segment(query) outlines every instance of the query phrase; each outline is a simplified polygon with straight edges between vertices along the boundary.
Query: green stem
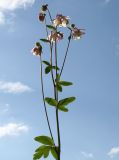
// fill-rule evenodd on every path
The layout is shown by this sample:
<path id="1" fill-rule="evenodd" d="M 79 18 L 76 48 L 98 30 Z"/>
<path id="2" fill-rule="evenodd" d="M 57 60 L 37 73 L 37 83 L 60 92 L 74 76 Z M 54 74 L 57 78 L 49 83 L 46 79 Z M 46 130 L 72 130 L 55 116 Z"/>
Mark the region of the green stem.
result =
<path id="1" fill-rule="evenodd" d="M 50 41 L 50 62 L 51 66 L 53 66 L 52 61 L 53 58 L 52 55 L 53 43 L 52 45 Z M 51 75 L 53 83 L 54 89 L 54 94 L 55 92 L 55 83 L 53 71 L 51 68 Z"/>
<path id="2" fill-rule="evenodd" d="M 58 160 L 60 160 L 61 146 L 60 133 L 59 123 L 59 119 L 58 108 L 56 108 L 56 118 L 57 128 L 58 142 Z M 57 43 L 55 39 L 55 58 L 56 72 L 56 85 L 57 87 L 57 74 L 58 76 L 57 69 L 57 65 L 58 67 L 57 62 Z M 55 87 L 56 91 L 55 93 L 57 94 L 55 94 L 55 98 L 58 102 L 58 91 L 56 87 Z"/>
<path id="3" fill-rule="evenodd" d="M 51 70 L 51 77 L 52 77 L 53 87 L 54 88 L 54 98 L 56 94 L 56 86 L 55 86 L 54 74 L 53 74 L 53 70 Z M 52 64 L 52 60 L 53 58 L 52 59 L 53 43 L 51 41 L 49 46 L 50 46 L 50 63 L 52 67 L 53 64 Z M 47 22 L 45 17 L 45 28 L 46 28 L 46 34 L 48 38 L 48 29 L 47 29 Z M 58 156 L 58 152 L 57 149 L 55 148 L 55 150 Z M 51 16 L 49 10 L 48 10 L 51 19 Z M 54 142 L 54 146 L 57 146 L 55 145 L 55 142 Z M 54 141 L 54 140 L 53 141 Z"/>
<path id="4" fill-rule="evenodd" d="M 44 89 L 43 78 L 43 71 L 42 67 L 43 69 L 42 64 L 42 58 L 40 55 L 40 59 L 41 71 L 41 77 L 40 75 L 41 80 L 42 94 L 43 101 L 44 105 L 45 113 L 46 118 L 49 130 L 52 140 L 54 141 L 53 135 L 51 129 L 49 120 L 46 106 L 45 99 Z M 55 144 L 54 145 L 55 147 Z"/>
<path id="5" fill-rule="evenodd" d="M 50 12 L 48 8 L 48 12 L 51 22 L 53 22 L 53 20 Z"/>
<path id="6" fill-rule="evenodd" d="M 51 70 L 51 74 L 54 88 L 54 96 L 57 101 L 58 101 L 58 91 L 56 87 L 57 85 L 57 73 L 58 75 L 57 70 L 57 65 L 58 67 L 57 62 L 57 44 L 55 40 L 55 58 L 56 72 L 56 86 L 55 84 L 54 75 L 53 74 L 53 70 Z M 60 139 L 60 135 L 59 122 L 58 107 L 56 110 L 56 119 L 57 127 L 58 141 L 58 153 L 56 150 L 56 152 L 58 156 L 58 160 L 60 160 L 61 145 Z M 52 55 L 53 43 L 50 42 L 50 54 L 51 52 L 50 56 L 51 55 L 50 59 L 51 65 L 52 67 Z M 53 24 L 53 18 L 52 20 L 51 14 L 48 8 L 48 13 L 51 21 Z M 46 30 L 47 36 L 48 38 L 48 32 L 47 27 L 46 25 Z M 45 26 L 46 24 L 46 18 L 45 20 Z"/>
<path id="7" fill-rule="evenodd" d="M 68 39 L 68 43 L 65 55 L 61 69 L 60 73 L 60 77 L 61 77 L 64 67 L 66 60 L 69 48 L 71 40 L 71 32 L 70 35 Z"/>
<path id="8" fill-rule="evenodd" d="M 50 41 L 50 63 L 52 67 L 52 53 L 53 45 Z M 51 70 L 51 75 L 54 89 L 54 96 L 55 94 L 55 82 L 53 72 L 53 70 Z M 48 32 L 46 19 L 45 17 L 45 22 L 46 32 L 47 38 L 48 36 Z"/>
<path id="9" fill-rule="evenodd" d="M 46 16 L 45 18 L 45 22 L 46 34 L 48 38 L 48 32 L 47 25 Z"/>

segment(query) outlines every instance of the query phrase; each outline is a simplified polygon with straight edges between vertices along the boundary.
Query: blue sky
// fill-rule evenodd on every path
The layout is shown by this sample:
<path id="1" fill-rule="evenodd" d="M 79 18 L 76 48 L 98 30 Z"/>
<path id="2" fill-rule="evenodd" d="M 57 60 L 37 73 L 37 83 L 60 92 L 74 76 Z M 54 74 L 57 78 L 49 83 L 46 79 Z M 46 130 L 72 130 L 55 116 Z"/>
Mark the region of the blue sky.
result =
<path id="1" fill-rule="evenodd" d="M 77 98 L 76 102 L 69 106 L 69 113 L 60 113 L 60 122 L 62 145 L 62 160 L 73 160 L 71 159 L 80 160 L 118 160 L 119 158 L 119 103 L 119 30 L 118 32 L 119 24 L 118 20 L 119 10 L 119 1 L 117 0 L 55 0 L 48 1 L 38 0 L 20 0 L 0 0 L 0 160 L 6 160 L 10 159 L 15 160 L 32 160 L 32 158 L 34 151 L 38 145 L 33 139 L 36 136 L 44 134 L 45 135 L 49 135 L 45 118 L 44 117 L 44 111 L 42 101 L 41 89 L 39 76 L 40 70 L 39 58 L 32 56 L 31 50 L 34 46 L 34 43 L 46 35 L 43 25 L 39 22 L 37 18 L 41 4 L 48 3 L 54 18 L 57 13 L 61 13 L 70 17 L 72 23 L 75 23 L 78 27 L 86 29 L 86 34 L 81 40 L 72 42 L 62 79 L 71 81 L 75 84 L 72 87 L 66 88 L 61 96 L 63 97 L 70 96 L 76 96 Z M 54 126 L 55 122 L 55 117 L 53 109 L 49 107 L 48 111 L 50 116 L 50 120 L 52 124 L 53 132 L 56 139 L 56 131 Z M 49 75 L 45 80 L 46 87 L 45 91 L 48 96 L 51 94 L 50 81 Z M 59 47 L 59 57 L 63 58 L 63 52 L 65 49 L 64 43 L 60 42 L 61 47 Z M 47 58 L 48 50 L 45 48 L 44 58 Z"/>

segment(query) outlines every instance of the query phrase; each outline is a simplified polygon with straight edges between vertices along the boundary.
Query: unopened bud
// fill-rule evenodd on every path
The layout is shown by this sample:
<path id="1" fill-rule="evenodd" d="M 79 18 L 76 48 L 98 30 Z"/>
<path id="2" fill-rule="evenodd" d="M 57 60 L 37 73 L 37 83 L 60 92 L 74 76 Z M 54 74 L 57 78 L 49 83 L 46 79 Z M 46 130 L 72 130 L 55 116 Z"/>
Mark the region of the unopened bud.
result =
<path id="1" fill-rule="evenodd" d="M 36 42 L 36 46 L 39 47 L 42 45 L 38 42 Z"/>
<path id="2" fill-rule="evenodd" d="M 71 24 L 71 27 L 74 28 L 75 26 L 75 24 Z"/>
<path id="3" fill-rule="evenodd" d="M 41 9 L 41 10 L 45 12 L 45 10 L 46 12 L 48 8 L 48 4 L 44 5 L 43 5 Z"/>

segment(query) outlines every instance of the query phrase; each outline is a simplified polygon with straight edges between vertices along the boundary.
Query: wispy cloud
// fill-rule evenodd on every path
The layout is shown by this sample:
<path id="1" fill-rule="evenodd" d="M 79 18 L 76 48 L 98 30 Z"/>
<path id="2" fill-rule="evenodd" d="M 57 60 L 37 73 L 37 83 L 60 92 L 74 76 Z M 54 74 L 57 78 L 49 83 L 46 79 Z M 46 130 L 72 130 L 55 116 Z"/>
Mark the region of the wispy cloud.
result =
<path id="1" fill-rule="evenodd" d="M 6 16 L 5 16 L 8 11 L 13 12 L 17 9 L 21 8 L 25 8 L 29 6 L 32 6 L 34 4 L 35 0 L 0 0 L 0 26 L 1 24 L 5 24 L 5 22 Z"/>
<path id="2" fill-rule="evenodd" d="M 36 1 L 34 0 L 0 0 L 0 8 L 2 11 L 7 10 L 15 11 L 13 10 L 20 8 L 24 8 L 30 5 L 30 6 Z"/>
<path id="3" fill-rule="evenodd" d="M 88 159 L 93 158 L 94 158 L 94 155 L 92 153 L 88 153 L 83 151 L 81 153 L 84 157 Z"/>
<path id="4" fill-rule="evenodd" d="M 5 18 L 4 14 L 0 11 L 0 25 L 6 24 L 5 23 Z"/>
<path id="5" fill-rule="evenodd" d="M 0 104 L 0 115 L 3 115 L 9 112 L 10 108 L 10 106 L 7 102 L 6 104 Z"/>
<path id="6" fill-rule="evenodd" d="M 105 3 L 108 3 L 112 0 L 105 0 Z"/>
<path id="7" fill-rule="evenodd" d="M 10 82 L 0 81 L 0 90 L 1 92 L 10 93 L 15 93 L 13 94 L 19 93 L 28 92 L 33 90 L 28 86 L 20 82 Z"/>
<path id="8" fill-rule="evenodd" d="M 108 152 L 108 156 L 111 158 L 113 158 L 118 155 L 119 155 L 119 147 L 115 147 L 111 148 L 112 149 Z"/>
<path id="9" fill-rule="evenodd" d="M 0 127 L 0 138 L 8 136 L 17 136 L 22 134 L 23 133 L 28 132 L 29 128 L 29 127 L 23 124 L 19 123 L 11 123 L 1 126 Z"/>

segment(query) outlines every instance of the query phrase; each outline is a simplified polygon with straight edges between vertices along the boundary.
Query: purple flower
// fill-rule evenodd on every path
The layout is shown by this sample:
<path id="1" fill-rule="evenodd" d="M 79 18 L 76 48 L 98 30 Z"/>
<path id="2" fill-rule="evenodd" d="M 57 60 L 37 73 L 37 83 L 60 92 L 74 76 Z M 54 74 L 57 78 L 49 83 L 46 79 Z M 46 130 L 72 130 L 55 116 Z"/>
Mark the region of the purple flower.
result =
<path id="1" fill-rule="evenodd" d="M 75 27 L 72 27 L 71 31 L 72 29 L 72 38 L 75 40 L 80 39 L 82 36 L 83 35 L 86 33 L 82 31 L 84 29 L 79 29 L 74 26 Z"/>
<path id="2" fill-rule="evenodd" d="M 59 41 L 63 39 L 63 33 L 54 31 L 51 31 L 51 33 L 48 37 L 48 40 L 52 42 Z"/>
<path id="3" fill-rule="evenodd" d="M 57 27 L 55 26 L 63 27 L 67 27 L 67 26 L 69 23 L 69 17 L 68 16 L 64 16 L 60 14 L 59 13 L 53 21 L 54 26 Z"/>

